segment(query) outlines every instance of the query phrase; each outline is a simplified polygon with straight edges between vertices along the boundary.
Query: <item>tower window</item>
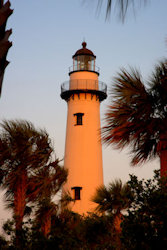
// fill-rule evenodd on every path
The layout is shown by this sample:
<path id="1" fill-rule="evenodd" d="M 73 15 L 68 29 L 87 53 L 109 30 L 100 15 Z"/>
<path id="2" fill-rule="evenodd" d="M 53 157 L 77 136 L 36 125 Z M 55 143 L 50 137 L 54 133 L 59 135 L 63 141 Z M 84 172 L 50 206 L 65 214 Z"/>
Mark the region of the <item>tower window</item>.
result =
<path id="1" fill-rule="evenodd" d="M 70 189 L 74 190 L 74 200 L 80 200 L 81 198 L 81 191 L 82 187 L 73 187 Z"/>
<path id="2" fill-rule="evenodd" d="M 84 113 L 75 113 L 74 116 L 76 117 L 76 121 L 75 125 L 83 125 L 83 117 Z"/>

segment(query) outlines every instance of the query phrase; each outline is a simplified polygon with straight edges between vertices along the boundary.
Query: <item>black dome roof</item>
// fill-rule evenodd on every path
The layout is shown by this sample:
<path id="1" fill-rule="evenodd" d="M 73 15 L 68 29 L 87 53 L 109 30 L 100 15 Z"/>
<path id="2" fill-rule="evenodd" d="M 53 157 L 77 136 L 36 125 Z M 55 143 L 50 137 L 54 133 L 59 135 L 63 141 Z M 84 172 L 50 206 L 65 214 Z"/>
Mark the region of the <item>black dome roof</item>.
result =
<path id="1" fill-rule="evenodd" d="M 76 51 L 77 52 L 73 55 L 72 59 L 73 58 L 80 55 L 86 55 L 93 56 L 95 59 L 96 57 L 91 50 L 87 49 L 86 47 L 87 43 L 85 42 L 83 42 L 82 45 L 83 48 Z"/>

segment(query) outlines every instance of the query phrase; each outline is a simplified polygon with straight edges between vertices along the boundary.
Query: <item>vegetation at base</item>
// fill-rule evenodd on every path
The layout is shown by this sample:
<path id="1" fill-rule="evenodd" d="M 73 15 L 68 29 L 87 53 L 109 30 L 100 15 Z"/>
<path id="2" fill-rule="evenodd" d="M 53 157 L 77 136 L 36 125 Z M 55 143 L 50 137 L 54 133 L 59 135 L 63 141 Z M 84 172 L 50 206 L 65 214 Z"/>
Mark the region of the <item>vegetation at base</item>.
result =
<path id="1" fill-rule="evenodd" d="M 96 213 L 92 213 L 82 216 L 71 211 L 65 207 L 68 203 L 74 201 L 67 195 L 56 202 L 52 199 L 59 191 L 67 178 L 67 171 L 60 164 L 59 160 L 55 157 L 51 141 L 46 131 L 35 128 L 33 124 L 29 122 L 20 120 L 14 121 L 5 121 L 1 124 L 0 141 L 0 186 L 5 192 L 5 199 L 6 207 L 13 212 L 13 218 L 7 221 L 3 226 L 3 233 L 0 237 L 0 249 L 4 250 L 9 249 L 35 250 L 40 249 L 86 250 L 91 249 L 99 250 L 104 249 L 126 250 L 137 249 L 167 249 L 167 176 L 160 176 L 160 171 L 155 171 L 154 179 L 144 180 L 138 180 L 137 176 L 132 175 L 127 183 L 123 184 L 121 180 L 116 180 L 107 186 L 102 186 L 98 188 L 93 200 L 97 205 Z"/>
<path id="2" fill-rule="evenodd" d="M 163 249 L 167 249 L 167 178 L 165 177 L 160 178 L 159 171 L 155 171 L 154 179 L 144 180 L 138 180 L 136 176 L 130 176 L 130 180 L 128 183 L 131 189 L 134 194 L 134 199 L 132 203 L 127 212 L 127 214 L 124 218 L 122 225 L 122 243 L 125 248 L 123 249 L 145 249 L 150 250 Z"/>
<path id="3" fill-rule="evenodd" d="M 51 217 L 53 213 L 59 209 L 52 200 L 59 190 L 67 178 L 67 171 L 59 165 L 59 160 L 55 158 L 54 152 L 51 141 L 46 131 L 35 128 L 33 124 L 27 121 L 21 120 L 13 120 L 9 121 L 5 121 L 1 123 L 0 144 L 0 188 L 6 191 L 4 196 L 6 207 L 12 211 L 15 227 L 15 244 L 18 249 L 23 249 L 23 240 L 24 236 L 23 223 L 24 219 L 34 212 L 36 224 L 40 220 L 41 227 L 40 229 L 46 237 L 49 232 L 51 225 Z"/>
<path id="4" fill-rule="evenodd" d="M 77 249 L 81 250 L 96 249 L 94 250 L 107 249 L 120 250 L 143 249 L 151 250 L 162 249 L 167 249 L 167 177 L 160 177 L 159 171 L 155 171 L 153 179 L 145 180 L 138 180 L 137 176 L 131 175 L 130 180 L 125 184 L 120 185 L 120 181 L 111 182 L 108 187 L 104 187 L 110 197 L 107 201 L 108 206 L 104 203 L 103 213 L 99 214 L 95 213 L 91 213 L 86 216 L 82 216 L 67 210 L 57 211 L 51 215 L 51 226 L 50 231 L 46 236 L 42 230 L 41 231 L 40 223 L 37 223 L 35 215 L 24 219 L 22 226 L 22 249 L 31 250 L 36 249 L 54 249 L 73 250 Z M 15 246 L 16 234 L 15 221 L 8 220 L 3 226 L 3 230 L 7 237 L 2 236 L 0 237 L 1 249 L 20 249 Z M 118 212 L 121 212 L 120 231 L 116 226 L 115 221 L 115 217 Z M 113 187 L 117 187 L 116 196 L 113 191 Z M 124 190 L 120 196 L 120 190 Z M 100 205 L 102 210 L 103 201 Z M 105 202 L 106 200 L 105 196 L 103 196 Z M 97 189 L 97 197 L 99 193 Z M 127 194 L 129 194 L 127 200 Z M 109 202 L 111 203 L 109 207 Z"/>

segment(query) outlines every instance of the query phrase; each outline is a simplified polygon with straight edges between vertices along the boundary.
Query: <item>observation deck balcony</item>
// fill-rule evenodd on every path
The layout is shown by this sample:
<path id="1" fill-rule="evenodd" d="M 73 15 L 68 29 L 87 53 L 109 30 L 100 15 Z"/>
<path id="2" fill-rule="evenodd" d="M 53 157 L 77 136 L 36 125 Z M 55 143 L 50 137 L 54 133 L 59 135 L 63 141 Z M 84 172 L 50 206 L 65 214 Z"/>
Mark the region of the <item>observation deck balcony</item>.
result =
<path id="1" fill-rule="evenodd" d="M 62 83 L 61 88 L 61 98 L 67 100 L 73 95 L 75 94 L 86 93 L 91 93 L 89 94 L 96 95 L 99 99 L 99 101 L 102 101 L 107 98 L 107 85 L 103 82 L 95 80 L 87 79 L 81 79 L 77 80 L 72 80 Z"/>

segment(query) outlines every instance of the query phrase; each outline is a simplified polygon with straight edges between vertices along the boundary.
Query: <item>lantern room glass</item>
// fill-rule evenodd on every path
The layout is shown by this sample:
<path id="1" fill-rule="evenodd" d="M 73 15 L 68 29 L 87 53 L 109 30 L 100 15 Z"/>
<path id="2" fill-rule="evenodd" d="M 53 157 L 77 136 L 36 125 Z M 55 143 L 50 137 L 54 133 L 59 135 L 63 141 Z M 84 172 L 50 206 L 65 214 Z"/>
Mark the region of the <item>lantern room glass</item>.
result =
<path id="1" fill-rule="evenodd" d="M 73 71 L 83 70 L 90 71 L 95 71 L 95 57 L 90 55 L 80 55 L 76 56 L 73 60 Z"/>

